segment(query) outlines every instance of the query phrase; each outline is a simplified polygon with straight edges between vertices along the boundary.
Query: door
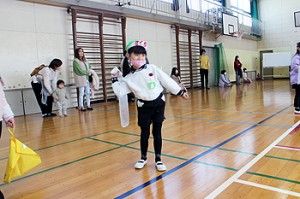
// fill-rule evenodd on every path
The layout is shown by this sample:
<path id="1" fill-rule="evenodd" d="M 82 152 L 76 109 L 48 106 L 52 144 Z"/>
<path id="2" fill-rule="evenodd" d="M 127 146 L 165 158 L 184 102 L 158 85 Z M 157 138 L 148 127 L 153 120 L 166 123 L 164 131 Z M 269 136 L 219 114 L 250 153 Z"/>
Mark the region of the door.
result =
<path id="1" fill-rule="evenodd" d="M 273 50 L 268 50 L 264 51 L 260 51 L 260 75 L 262 79 L 272 79 L 273 77 L 273 69 L 272 67 L 264 68 L 263 65 L 263 54 L 266 53 L 273 53 Z"/>

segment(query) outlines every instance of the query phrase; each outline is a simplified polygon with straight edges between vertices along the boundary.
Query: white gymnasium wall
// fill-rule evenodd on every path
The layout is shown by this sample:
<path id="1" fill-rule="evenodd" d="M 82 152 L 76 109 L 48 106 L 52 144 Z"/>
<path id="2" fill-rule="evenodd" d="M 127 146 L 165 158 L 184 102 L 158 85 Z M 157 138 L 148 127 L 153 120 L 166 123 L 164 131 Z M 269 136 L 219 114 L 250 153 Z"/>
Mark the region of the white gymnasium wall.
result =
<path id="1" fill-rule="evenodd" d="M 14 0 L 0 0 L 0 17 L 6 20 L 0 20 L 0 47 L 1 73 L 6 83 L 6 89 L 21 88 L 26 88 L 30 87 L 30 73 L 34 67 L 42 63 L 49 64 L 53 58 L 60 58 L 64 64 L 59 78 L 65 79 L 66 83 L 73 83 L 70 70 L 73 58 L 71 32 L 71 16 L 66 12 L 66 8 L 56 7 L 32 3 L 22 2 Z M 126 31 L 127 41 L 134 39 L 146 40 L 149 44 L 148 53 L 148 57 L 150 62 L 162 68 L 168 74 L 170 74 L 171 69 L 175 64 L 173 60 L 172 38 L 173 34 L 170 25 L 128 18 Z M 233 81 L 234 73 L 232 64 L 235 54 L 240 55 L 242 63 L 250 70 L 255 70 L 257 66 L 255 59 L 257 58 L 257 42 L 243 39 L 240 41 L 227 36 L 217 35 L 206 31 L 203 36 L 203 46 L 212 47 L 216 44 L 222 42 L 225 49 L 227 59 L 230 70 L 229 75 Z M 97 28 L 85 25 L 85 23 L 77 26 L 81 30 L 87 29 L 91 30 Z M 116 33 L 121 30 L 111 27 L 111 31 Z"/>
<path id="2" fill-rule="evenodd" d="M 37 4 L 16 1 L 14 0 L 0 0 L 0 29 L 0 44 L 1 74 L 5 81 L 6 85 L 6 89 L 23 88 L 30 87 L 30 73 L 33 69 L 35 67 L 42 63 L 49 64 L 53 58 L 59 58 L 65 63 L 67 63 L 68 47 L 67 31 L 69 26 L 67 22 L 67 14 L 65 9 Z M 64 78 L 68 84 L 69 72 L 67 71 L 68 67 L 63 67 L 61 71 L 60 78 Z"/>
<path id="3" fill-rule="evenodd" d="M 294 55 L 296 51 L 296 43 L 300 41 L 300 27 L 295 27 L 294 18 L 294 12 L 300 11 L 300 0 L 259 0 L 259 14 L 260 18 L 263 22 L 263 40 L 258 43 L 258 50 L 272 50 L 275 52 L 285 52 L 289 51 Z"/>
<path id="4" fill-rule="evenodd" d="M 240 60 L 243 65 L 242 68 L 246 67 L 248 71 L 252 71 L 254 70 L 258 71 L 259 67 L 259 55 L 257 51 L 257 42 L 255 41 L 245 39 L 239 40 L 238 41 L 235 37 L 227 36 L 221 36 L 218 38 L 218 42 L 222 42 L 224 49 L 225 49 L 226 57 L 229 69 L 229 78 L 231 81 L 235 80 L 234 62 L 235 56 L 238 55 Z"/>
<path id="5" fill-rule="evenodd" d="M 170 25 L 157 23 L 148 21 L 139 20 L 137 19 L 127 18 L 127 24 L 126 31 L 127 41 L 134 40 L 132 39 L 144 40 L 148 42 L 148 51 L 147 51 L 149 62 L 156 65 L 160 67 L 168 74 L 171 72 L 172 64 L 172 52 L 171 33 L 171 29 Z"/>

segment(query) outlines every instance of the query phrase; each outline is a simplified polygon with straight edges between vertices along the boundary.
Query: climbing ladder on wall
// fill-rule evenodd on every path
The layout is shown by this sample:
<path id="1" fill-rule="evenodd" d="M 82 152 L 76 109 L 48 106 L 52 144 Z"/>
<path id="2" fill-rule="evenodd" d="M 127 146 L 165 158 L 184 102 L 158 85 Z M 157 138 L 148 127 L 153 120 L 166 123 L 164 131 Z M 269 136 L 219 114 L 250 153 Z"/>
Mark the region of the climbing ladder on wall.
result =
<path id="1" fill-rule="evenodd" d="M 179 69 L 182 81 L 187 88 L 195 88 L 200 87 L 201 81 L 200 77 L 200 73 L 199 60 L 200 50 L 202 46 L 202 30 L 193 30 L 175 25 L 176 26 L 172 26 L 173 33 L 174 37 L 173 38 L 174 42 L 173 51 L 173 62 Z"/>
<path id="2" fill-rule="evenodd" d="M 72 15 L 72 27 L 73 33 L 72 37 L 73 41 L 73 50 L 80 47 L 84 49 L 85 56 L 91 65 L 92 69 L 97 73 L 100 81 L 100 89 L 95 91 L 95 97 L 90 100 L 93 101 L 105 101 L 116 99 L 112 89 L 110 72 L 113 67 L 119 66 L 123 56 L 123 52 L 126 43 L 125 38 L 125 34 L 126 18 L 123 17 L 100 12 L 96 10 L 80 8 L 78 7 L 71 7 Z"/>

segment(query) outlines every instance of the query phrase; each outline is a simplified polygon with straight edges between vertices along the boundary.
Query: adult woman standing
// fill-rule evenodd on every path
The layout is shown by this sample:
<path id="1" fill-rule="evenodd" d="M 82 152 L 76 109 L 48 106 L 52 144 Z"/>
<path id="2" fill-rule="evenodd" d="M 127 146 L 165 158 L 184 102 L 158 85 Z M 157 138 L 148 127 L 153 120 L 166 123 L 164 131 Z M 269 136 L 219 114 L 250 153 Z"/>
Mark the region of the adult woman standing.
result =
<path id="1" fill-rule="evenodd" d="M 93 110 L 93 109 L 90 104 L 90 88 L 88 78 L 89 80 L 89 76 L 91 73 L 90 71 L 91 67 L 89 63 L 88 63 L 85 57 L 84 52 L 82 48 L 77 48 L 75 51 L 75 58 L 73 62 L 73 67 L 75 83 L 76 87 L 79 88 L 79 105 L 78 109 L 82 111 L 86 111 L 86 110 L 83 103 L 84 95 L 85 94 L 86 95 L 87 109 L 88 110 Z"/>
<path id="2" fill-rule="evenodd" d="M 234 65 L 234 69 L 236 73 L 236 84 L 239 85 L 240 83 L 240 78 L 244 77 L 242 75 L 242 71 L 241 67 L 242 69 L 242 64 L 239 60 L 239 56 L 237 54 L 235 57 Z"/>
<path id="3" fill-rule="evenodd" d="M 55 92 L 58 73 L 61 67 L 62 63 L 63 62 L 59 59 L 55 58 L 51 62 L 49 66 L 42 69 L 36 75 L 32 76 L 32 80 L 31 84 L 36 97 L 38 103 L 41 109 L 43 118 L 47 118 L 56 116 L 56 114 L 52 113 L 53 94 L 54 90 Z"/>
<path id="4" fill-rule="evenodd" d="M 299 75 L 300 71 L 300 42 L 298 42 L 297 45 L 297 49 L 296 53 L 292 59 L 290 71 L 290 82 L 292 86 L 295 90 L 294 106 L 295 108 L 294 113 L 296 114 L 300 114 L 300 80 Z"/>

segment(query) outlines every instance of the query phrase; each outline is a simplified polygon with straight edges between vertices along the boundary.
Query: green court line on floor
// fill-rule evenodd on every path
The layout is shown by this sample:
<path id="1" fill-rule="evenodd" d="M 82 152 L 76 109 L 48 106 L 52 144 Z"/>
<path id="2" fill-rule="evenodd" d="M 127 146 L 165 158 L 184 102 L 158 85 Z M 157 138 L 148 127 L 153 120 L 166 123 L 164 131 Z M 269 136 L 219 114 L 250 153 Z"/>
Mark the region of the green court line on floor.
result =
<path id="1" fill-rule="evenodd" d="M 220 165 L 219 165 L 208 163 L 203 162 L 199 161 L 194 161 L 197 163 L 209 166 L 211 166 L 224 169 L 228 170 L 237 171 L 239 170 L 234 168 L 233 168 Z"/>
<path id="2" fill-rule="evenodd" d="M 300 163 L 300 160 L 285 158 L 275 156 L 268 155 L 264 156 L 264 157 L 276 159 L 290 161 Z"/>
<path id="3" fill-rule="evenodd" d="M 11 181 L 11 183 L 17 181 L 33 176 L 49 171 L 69 165 L 83 160 L 88 159 L 92 157 L 106 153 L 123 147 L 127 145 L 114 144 L 114 145 L 118 145 L 117 147 L 100 152 L 75 160 L 69 162 L 56 166 L 52 167 L 48 169 L 43 170 L 36 173 L 31 174 L 26 176 L 21 177 Z M 132 142 L 131 142 L 127 144 L 132 144 L 138 142 L 139 140 Z M 109 142 L 101 140 L 101 142 L 108 143 L 110 143 Z M 0 186 L 2 186 L 6 184 L 7 183 L 2 183 Z M 94 140 L 93 138 L 88 138 L 86 139 L 90 139 Z M 100 140 L 98 140 L 96 141 L 100 141 Z"/>
<path id="4" fill-rule="evenodd" d="M 130 144 L 133 144 L 140 141 L 141 140 L 138 140 L 131 142 L 127 144 L 120 144 L 112 142 L 106 141 L 107 140 L 102 140 L 95 138 L 89 137 L 85 139 L 89 139 L 105 143 L 114 145 L 122 147 L 125 147 Z"/>
<path id="5" fill-rule="evenodd" d="M 300 182 L 284 178 L 279 178 L 275 176 L 272 176 L 248 171 L 250 172 L 245 172 L 249 174 L 265 177 L 268 178 L 275 179 L 283 181 L 288 182 L 299 184 L 300 184 Z M 233 171 L 238 171 L 238 169 L 225 166 L 221 165 L 213 164 L 199 161 L 195 161 L 195 163 L 197 163 L 209 166 L 220 168 Z M 185 161 L 189 159 L 185 158 L 184 158 L 176 156 L 166 154 L 162 154 L 162 156 L 168 157 Z M 125 145 L 121 145 L 124 147 L 140 151 L 140 149 L 138 148 L 133 147 Z M 111 143 L 111 142 L 109 142 L 101 140 L 94 138 L 89 138 L 98 141 L 107 143 Z M 154 151 L 147 151 L 150 153 L 154 154 Z M 282 159 L 287 160 L 289 159 L 283 158 L 279 158 Z M 277 157 L 273 156 L 271 156 L 275 158 Z M 133 142 L 136 143 L 137 141 Z M 116 144 L 114 143 L 112 143 L 112 144 Z"/>
<path id="6" fill-rule="evenodd" d="M 259 124 L 250 122 L 241 122 L 229 120 L 220 120 L 214 119 L 198 118 L 190 118 L 178 116 L 171 116 L 167 117 L 166 115 L 166 118 L 173 118 L 187 120 L 195 120 L 211 122 L 225 123 L 240 124 L 244 124 L 260 126 L 270 126 L 282 129 L 283 127 L 283 129 L 287 129 L 291 127 L 291 126 L 284 125 L 280 126 L 282 125 L 272 124 L 261 124 L 263 123 Z"/>
<path id="7" fill-rule="evenodd" d="M 11 183 L 33 176 L 46 172 L 59 168 L 75 163 L 92 157 L 115 150 L 121 148 L 120 146 L 118 147 L 117 147 L 107 150 L 97 153 L 91 155 L 69 162 L 56 166 L 40 171 L 36 173 L 31 174 L 26 176 L 21 177 L 11 181 Z M 6 183 L 2 183 L 1 185 L 0 183 L 0 186 L 6 185 L 4 184 Z"/>
<path id="8" fill-rule="evenodd" d="M 87 136 L 77 139 L 61 143 L 38 149 L 34 150 L 37 151 L 39 151 L 62 145 L 67 144 L 78 141 L 88 138 L 105 134 L 113 132 L 125 134 L 129 135 L 138 136 L 138 137 L 141 136 L 136 134 L 125 132 L 113 130 L 111 131 L 110 131 L 99 133 L 93 135 Z M 187 142 L 183 142 L 166 139 L 162 139 L 165 141 L 171 142 L 188 145 L 194 146 L 198 146 L 206 148 L 212 148 L 209 146 L 200 144 L 196 144 Z M 256 153 L 246 152 L 235 150 L 228 149 L 224 148 L 220 148 L 217 150 L 222 150 L 231 152 L 244 154 L 253 155 L 257 155 Z M 296 162 L 300 162 L 300 160 L 291 159 L 278 157 L 274 156 L 264 156 L 270 158 L 279 159 Z M 1 158 L 0 161 L 7 159 L 9 157 L 3 157 L 5 158 Z M 121 146 L 121 145 L 116 144 L 107 142 L 107 143 L 116 145 Z"/>
<path id="9" fill-rule="evenodd" d="M 207 145 L 197 144 L 186 142 L 177 141 L 168 139 L 164 139 L 163 137 L 163 141 L 173 142 L 175 143 L 194 146 L 199 146 L 205 148 L 212 148 L 212 147 Z M 235 150 L 228 149 L 224 148 L 219 148 L 219 150 L 223 150 L 233 152 L 245 154 L 252 155 L 257 155 L 256 153 L 246 152 Z M 141 136 L 136 134 L 126 132 L 118 131 L 113 130 L 112 132 L 114 132 L 124 134 L 135 136 Z M 152 140 L 152 137 L 151 138 Z"/>
<path id="10" fill-rule="evenodd" d="M 71 143 L 85 139 L 89 137 L 92 137 L 108 133 L 112 132 L 110 131 L 105 131 L 107 132 L 98 133 L 93 135 L 87 136 L 73 140 L 68 141 L 64 142 L 49 146 L 37 149 L 32 149 L 35 151 L 39 151 L 51 148 L 62 145 Z M 8 157 L 2 157 L 4 158 L 0 158 L 0 161 L 8 159 Z"/>
<path id="11" fill-rule="evenodd" d="M 248 171 L 249 172 L 245 172 L 248 174 L 252 174 L 258 176 L 264 177 L 277 180 L 288 182 L 296 184 L 300 184 L 300 182 L 295 180 L 291 180 L 286 178 L 284 178 L 273 176 L 268 175 L 264 174 L 257 173 Z"/>
<path id="12" fill-rule="evenodd" d="M 178 119 L 193 120 L 207 121 L 212 122 L 222 122 L 226 123 L 241 124 L 245 124 L 261 126 L 270 126 L 279 128 L 284 129 L 288 129 L 292 126 L 285 125 L 269 124 L 259 124 L 248 122 L 240 122 L 228 120 L 218 120 L 202 118 L 190 118 L 178 116 L 170 116 L 166 115 L 165 118 L 174 118 Z M 219 110 L 214 110 L 208 109 L 207 110 L 213 111 L 217 111 Z M 130 114 L 134 114 L 136 113 L 130 112 Z M 105 110 L 102 111 L 106 112 Z M 246 113 L 249 114 L 249 112 Z M 202 109 L 205 110 L 207 109 Z M 237 112 L 236 110 L 235 112 Z"/>
<path id="13" fill-rule="evenodd" d="M 86 137 L 86 139 L 88 139 L 105 143 L 110 144 L 116 145 L 117 147 L 107 150 L 94 154 L 85 157 L 69 162 L 63 164 L 47 169 L 25 176 L 24 176 L 11 181 L 14 182 L 24 179 L 49 171 L 78 162 L 92 157 L 106 153 L 123 147 L 132 149 L 137 150 L 141 150 L 138 148 L 132 147 L 127 145 L 133 144 L 139 141 L 139 140 L 134 141 L 126 144 L 119 144 L 103 140 L 100 140 L 96 138 Z M 258 173 L 252 172 L 246 172 L 249 174 L 256 175 L 268 178 L 270 178 L 293 183 L 300 184 L 300 182 L 284 178 L 281 178 L 273 176 Z M 195 161 L 195 163 L 197 163 L 209 166 L 225 169 L 235 171 L 239 170 L 237 169 L 220 165 L 203 162 L 199 161 Z M 176 156 L 165 154 L 161 154 L 164 156 L 176 159 L 183 160 L 188 160 L 187 158 L 183 158 Z M 147 151 L 150 153 L 154 154 L 154 152 L 152 151 Z M 6 185 L 5 184 L 5 183 L 1 183 L 0 186 Z M 100 135 L 98 134 L 97 134 L 95 135 Z"/>
<path id="14" fill-rule="evenodd" d="M 212 148 L 212 147 L 207 145 L 197 144 L 187 142 L 175 141 L 176 140 L 162 139 L 165 141 L 173 142 L 175 143 L 187 145 L 203 147 L 204 148 Z M 233 150 L 225 148 L 219 148 L 216 150 L 222 150 L 231 152 L 236 153 L 238 153 L 250 155 L 257 155 L 256 153 L 246 152 L 235 150 Z M 273 156 L 267 155 L 264 157 L 278 159 L 289 161 L 296 162 L 300 162 L 300 160 L 285 158 Z M 131 133 L 119 131 L 114 130 L 110 132 L 114 132 L 128 135 L 139 136 L 139 135 Z"/>

